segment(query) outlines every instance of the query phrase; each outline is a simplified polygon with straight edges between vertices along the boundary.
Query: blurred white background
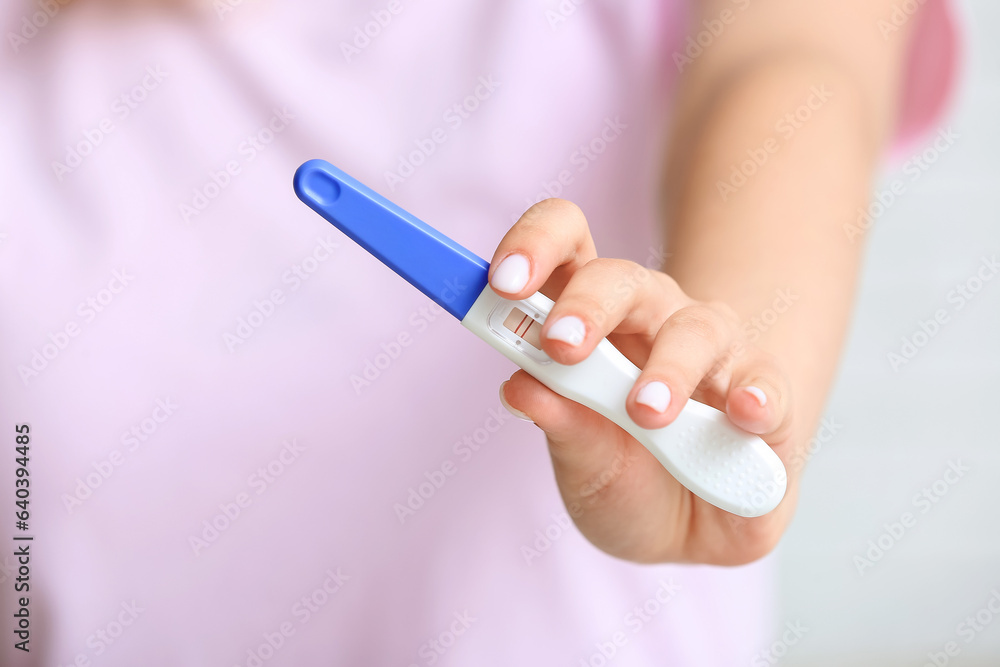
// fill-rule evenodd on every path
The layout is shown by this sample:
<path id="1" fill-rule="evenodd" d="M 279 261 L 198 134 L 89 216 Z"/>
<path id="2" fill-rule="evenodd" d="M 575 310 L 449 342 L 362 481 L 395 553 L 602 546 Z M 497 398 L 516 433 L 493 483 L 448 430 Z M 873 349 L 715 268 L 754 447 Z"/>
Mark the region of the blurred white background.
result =
<path id="1" fill-rule="evenodd" d="M 902 179 L 906 190 L 876 222 L 870 235 L 856 313 L 841 370 L 826 413 L 838 426 L 837 433 L 816 452 L 807 469 L 798 515 L 779 552 L 783 622 L 798 622 L 806 629 L 795 645 L 776 646 L 776 663 L 793 667 L 891 667 L 909 665 L 942 664 L 972 667 L 1000 665 L 1000 614 L 983 610 L 996 590 L 993 608 L 1000 611 L 1000 351 L 1000 274 L 983 283 L 977 295 L 960 308 L 956 287 L 971 280 L 970 290 L 979 286 L 974 277 L 985 259 L 1000 257 L 1000 4 L 994 0 L 965 0 L 957 4 L 964 31 L 963 73 L 950 113 L 942 125 L 958 134 L 953 145 L 923 172 L 913 162 L 907 172 L 902 164 L 886 170 L 879 191 Z M 893 369 L 887 354 L 901 354 L 903 336 L 911 339 L 942 308 L 949 318 L 910 361 Z M 970 469 L 953 484 L 937 483 L 944 495 L 935 502 L 913 498 L 942 478 L 955 460 Z M 871 567 L 861 561 L 879 538 L 889 549 Z M 914 521 L 901 534 L 896 526 L 905 511 Z M 989 625 L 959 625 L 978 613 Z M 953 654 L 944 653 L 951 640 Z"/>

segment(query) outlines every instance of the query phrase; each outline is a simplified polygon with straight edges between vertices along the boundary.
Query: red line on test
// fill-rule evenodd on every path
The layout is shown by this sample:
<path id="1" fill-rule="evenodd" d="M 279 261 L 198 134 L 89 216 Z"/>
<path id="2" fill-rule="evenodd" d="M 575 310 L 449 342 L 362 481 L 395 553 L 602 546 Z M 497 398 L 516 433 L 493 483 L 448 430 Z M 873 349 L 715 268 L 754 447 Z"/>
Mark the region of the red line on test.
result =
<path id="1" fill-rule="evenodd" d="M 515 333 L 522 337 L 523 339 L 524 335 L 524 334 L 520 334 L 519 332 L 521 325 L 523 325 L 526 319 L 528 319 L 528 315 L 527 317 L 526 313 L 515 329 Z M 527 329 L 525 329 L 525 335 L 527 333 Z M 530 329 L 530 325 L 529 323 L 529 327 Z"/>

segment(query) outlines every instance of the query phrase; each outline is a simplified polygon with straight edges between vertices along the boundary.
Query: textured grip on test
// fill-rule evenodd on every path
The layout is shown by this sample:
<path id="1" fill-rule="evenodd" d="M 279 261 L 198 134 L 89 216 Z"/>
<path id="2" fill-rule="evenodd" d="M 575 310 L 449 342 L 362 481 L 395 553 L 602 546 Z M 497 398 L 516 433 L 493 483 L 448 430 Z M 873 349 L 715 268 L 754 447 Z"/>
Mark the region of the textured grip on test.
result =
<path id="1" fill-rule="evenodd" d="M 625 399 L 640 374 L 640 370 L 605 338 L 584 361 L 571 365 L 558 364 L 538 349 L 526 345 L 515 333 L 499 325 L 514 307 L 542 324 L 552 306 L 552 301 L 539 293 L 521 301 L 507 301 L 487 287 L 461 323 L 555 392 L 590 408 L 618 425 L 650 451 L 671 475 L 698 497 L 724 510 L 743 517 L 761 516 L 774 509 L 783 498 L 787 483 L 786 472 L 780 459 L 763 440 L 734 426 L 723 412 L 690 399 L 674 423 L 662 428 L 646 429 L 636 424 L 627 413 Z"/>

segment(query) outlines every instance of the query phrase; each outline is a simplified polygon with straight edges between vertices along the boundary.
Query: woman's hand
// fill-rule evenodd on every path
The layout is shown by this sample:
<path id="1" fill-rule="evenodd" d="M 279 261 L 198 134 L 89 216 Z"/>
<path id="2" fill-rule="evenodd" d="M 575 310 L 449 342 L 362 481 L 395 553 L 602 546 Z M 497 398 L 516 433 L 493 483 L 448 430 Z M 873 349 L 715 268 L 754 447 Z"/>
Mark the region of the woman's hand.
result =
<path id="1" fill-rule="evenodd" d="M 640 427 L 657 428 L 669 425 L 692 398 L 725 412 L 734 424 L 761 437 L 788 463 L 792 391 L 776 360 L 749 342 L 734 311 L 724 304 L 699 302 L 687 296 L 669 276 L 629 261 L 599 258 L 582 211 L 570 202 L 551 198 L 534 206 L 506 233 L 491 262 L 490 285 L 505 298 L 522 299 L 539 290 L 556 301 L 541 332 L 543 350 L 558 363 L 575 364 L 586 358 L 604 336 L 642 370 L 626 401 L 628 413 Z M 743 519 L 710 505 L 679 484 L 639 442 L 599 414 L 555 393 L 521 370 L 501 386 L 501 397 L 510 408 L 525 415 L 545 432 L 560 493 L 579 529 L 597 547 L 614 556 L 640 562 L 690 562 L 736 565 L 757 559 L 772 550 L 788 522 L 794 503 L 794 483 L 777 509 L 761 518 Z"/>

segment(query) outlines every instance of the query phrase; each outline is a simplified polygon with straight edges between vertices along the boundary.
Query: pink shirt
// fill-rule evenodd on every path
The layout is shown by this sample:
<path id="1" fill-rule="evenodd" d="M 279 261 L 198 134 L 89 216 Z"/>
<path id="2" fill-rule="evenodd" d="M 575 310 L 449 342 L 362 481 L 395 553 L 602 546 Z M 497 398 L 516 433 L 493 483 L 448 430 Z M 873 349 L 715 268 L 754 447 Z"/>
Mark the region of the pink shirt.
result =
<path id="1" fill-rule="evenodd" d="M 649 0 L 575 3 L 395 1 L 367 3 L 216 3 L 183 20 L 135 17 L 109 21 L 87 3 L 60 9 L 27 38 L 37 7 L 23 0 L 11 8 L 1 27 L 23 37 L 4 46 L 0 132 L 5 215 L 0 230 L 0 420 L 10 449 L 17 422 L 31 425 L 31 662 L 4 639 L 2 664 L 189 665 L 745 665 L 775 639 L 773 557 L 747 567 L 637 566 L 610 558 L 589 545 L 570 524 L 557 493 L 542 433 L 501 410 L 496 389 L 514 367 L 295 199 L 290 184 L 295 167 L 310 157 L 329 160 L 484 257 L 530 202 L 559 195 L 582 204 L 602 254 L 658 267 L 664 253 L 656 229 L 657 168 L 686 17 L 684 3 Z M 928 89 L 913 98 L 927 117 L 903 122 L 910 135 L 937 114 L 951 70 L 948 24 L 935 8 L 936 59 L 917 49 Z M 4 619 L 13 614 L 11 540 L 6 538 L 0 580 Z M 6 448 L 1 482 L 7 496 L 14 475 Z"/>

